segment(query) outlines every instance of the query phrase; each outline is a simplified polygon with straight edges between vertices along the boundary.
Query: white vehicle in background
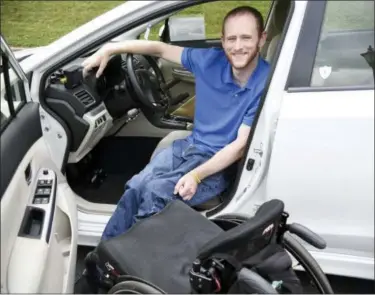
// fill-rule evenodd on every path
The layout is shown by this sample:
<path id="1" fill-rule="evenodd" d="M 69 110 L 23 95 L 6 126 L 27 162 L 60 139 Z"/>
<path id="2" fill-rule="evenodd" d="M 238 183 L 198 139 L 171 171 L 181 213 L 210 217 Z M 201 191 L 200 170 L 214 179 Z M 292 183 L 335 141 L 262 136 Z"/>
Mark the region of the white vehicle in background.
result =
<path id="1" fill-rule="evenodd" d="M 143 56 L 114 56 L 101 79 L 80 80 L 81 61 L 109 40 L 138 38 L 151 27 L 164 23 L 159 35 L 162 41 L 183 46 L 205 47 L 220 46 L 220 39 L 172 39 L 169 20 L 173 17 L 183 18 L 184 9 L 196 5 L 220 5 L 215 1 L 128 1 L 47 46 L 42 47 L 19 63 L 2 38 L 1 113 L 1 282 L 2 292 L 36 292 L 71 293 L 73 289 L 77 245 L 96 246 L 106 223 L 123 191 L 126 180 L 146 165 L 155 149 L 189 133 L 193 126 L 195 90 L 194 76 L 179 66 L 161 59 L 155 60 L 170 89 L 168 100 L 147 96 L 135 90 L 134 72 L 141 67 L 149 67 Z M 253 214 L 264 201 L 276 198 L 283 201 L 292 219 L 309 227 L 327 240 L 327 248 L 321 252 L 310 251 L 326 273 L 374 280 L 374 3 L 370 1 L 290 1 L 290 8 L 283 11 L 272 2 L 266 23 L 268 40 L 262 54 L 273 66 L 249 139 L 248 151 L 238 165 L 237 176 L 228 192 L 195 209 L 210 218 L 229 213 Z M 178 22 L 174 22 L 173 32 L 178 32 Z M 193 32 L 203 32 L 199 29 L 192 25 Z"/>

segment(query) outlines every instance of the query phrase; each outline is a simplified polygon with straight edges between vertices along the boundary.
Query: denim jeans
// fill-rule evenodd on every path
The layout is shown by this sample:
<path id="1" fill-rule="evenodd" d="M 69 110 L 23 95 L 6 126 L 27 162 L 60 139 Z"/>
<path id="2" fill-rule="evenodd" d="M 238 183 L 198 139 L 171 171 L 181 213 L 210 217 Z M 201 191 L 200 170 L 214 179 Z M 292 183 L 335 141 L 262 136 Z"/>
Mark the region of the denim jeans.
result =
<path id="1" fill-rule="evenodd" d="M 219 172 L 204 179 L 198 186 L 197 191 L 190 201 L 185 201 L 178 195 L 174 195 L 174 188 L 178 180 L 184 175 L 209 159 L 213 156 L 203 152 L 199 149 L 188 139 L 180 139 L 175 141 L 168 147 L 157 152 L 157 153 L 148 165 L 138 174 L 132 177 L 125 185 L 125 191 L 118 203 L 102 234 L 102 240 L 106 240 L 124 233 L 134 224 L 139 220 L 150 216 L 160 211 L 172 200 L 178 199 L 186 203 L 191 206 L 195 206 L 211 199 L 224 191 L 228 185 L 228 181 L 225 176 L 224 172 Z M 187 221 L 175 221 L 184 223 Z"/>

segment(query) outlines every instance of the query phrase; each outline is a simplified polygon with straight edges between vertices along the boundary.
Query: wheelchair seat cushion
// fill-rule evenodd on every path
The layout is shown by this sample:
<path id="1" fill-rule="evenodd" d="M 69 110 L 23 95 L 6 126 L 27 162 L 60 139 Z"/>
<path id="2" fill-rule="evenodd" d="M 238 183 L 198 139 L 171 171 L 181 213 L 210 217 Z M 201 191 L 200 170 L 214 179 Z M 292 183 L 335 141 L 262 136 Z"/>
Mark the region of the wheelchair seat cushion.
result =
<path id="1" fill-rule="evenodd" d="M 167 293 L 191 293 L 189 277 L 189 272 L 193 262 L 197 257 L 203 260 L 213 256 L 228 255 L 232 257 L 241 265 L 250 257 L 258 253 L 275 241 L 275 234 L 284 209 L 284 203 L 278 200 L 270 200 L 259 207 L 255 215 L 239 225 L 226 231 L 181 201 L 177 200 L 170 203 L 160 212 L 138 222 L 127 232 L 114 238 L 101 242 L 98 246 L 96 251 L 100 261 L 108 270 L 108 262 L 121 275 L 129 275 L 138 277 L 155 285 Z"/>
<path id="2" fill-rule="evenodd" d="M 177 200 L 170 203 L 159 213 L 138 222 L 127 232 L 109 240 L 100 242 L 97 248 L 97 253 L 101 262 L 104 264 L 108 262 L 121 274 L 125 274 L 135 276 L 152 283 L 168 293 L 190 293 L 189 273 L 192 263 L 197 256 L 200 248 L 210 240 L 220 234 L 223 230 L 215 224 L 199 213 L 182 202 Z"/>

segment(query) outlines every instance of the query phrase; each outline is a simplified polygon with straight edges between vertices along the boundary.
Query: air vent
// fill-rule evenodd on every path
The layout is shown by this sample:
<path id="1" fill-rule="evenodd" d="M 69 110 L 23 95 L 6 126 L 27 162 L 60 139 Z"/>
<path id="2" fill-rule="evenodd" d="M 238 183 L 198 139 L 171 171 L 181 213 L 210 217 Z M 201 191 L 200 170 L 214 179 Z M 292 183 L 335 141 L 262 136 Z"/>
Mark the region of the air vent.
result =
<path id="1" fill-rule="evenodd" d="M 94 104 L 95 102 L 94 98 L 85 90 L 82 90 L 77 92 L 73 95 L 86 107 L 88 107 Z"/>

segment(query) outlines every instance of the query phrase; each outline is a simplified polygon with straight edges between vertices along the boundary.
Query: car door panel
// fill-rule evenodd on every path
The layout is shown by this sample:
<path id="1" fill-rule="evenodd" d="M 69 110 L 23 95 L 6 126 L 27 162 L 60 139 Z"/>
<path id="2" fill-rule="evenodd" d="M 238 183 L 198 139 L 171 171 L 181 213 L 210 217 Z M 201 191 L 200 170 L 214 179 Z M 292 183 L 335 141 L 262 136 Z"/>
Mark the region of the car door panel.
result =
<path id="1" fill-rule="evenodd" d="M 373 267 L 368 262 L 373 261 L 374 245 L 374 181 L 374 111 L 373 90 L 332 92 L 290 93 L 284 96 L 272 153 L 267 183 L 268 197 L 281 199 L 285 202 L 292 219 L 307 226 L 324 238 L 328 245 L 319 261 L 327 273 L 337 273 L 339 267 L 343 275 L 352 275 L 350 270 L 331 262 L 331 256 L 337 253 L 353 259 L 358 265 L 356 272 L 365 277 L 374 276 Z M 360 261 L 366 258 L 370 259 L 361 265 Z M 310 209 L 301 211 L 301 207 Z M 314 249 L 306 245 L 310 251 Z"/>
<path id="2" fill-rule="evenodd" d="M 195 95 L 191 97 L 175 110 L 172 113 L 172 115 L 184 117 L 188 117 L 189 118 L 194 119 L 195 105 Z"/>
<path id="3" fill-rule="evenodd" d="M 74 208 L 69 209 L 61 203 L 62 198 L 58 198 L 56 191 L 51 197 L 50 207 L 43 207 L 46 205 L 33 205 L 30 200 L 27 208 L 40 208 L 46 211 L 45 217 L 48 217 L 43 224 L 40 237 L 33 237 L 22 232 L 24 228 L 23 225 L 27 224 L 28 216 L 24 214 L 24 219 L 19 233 L 14 243 L 9 263 L 8 274 L 8 290 L 13 293 L 73 293 L 74 271 L 76 256 L 75 244 L 76 238 L 72 233 L 74 229 L 73 220 L 69 220 L 69 215 L 74 216 Z M 52 170 L 49 170 L 50 176 L 54 177 L 54 188 L 58 188 L 56 178 Z M 44 168 L 40 170 L 39 181 L 43 174 Z"/>
<path id="4" fill-rule="evenodd" d="M 73 292 L 74 270 L 76 255 L 76 227 L 77 229 L 75 199 L 64 196 L 59 192 L 56 169 L 42 137 L 31 146 L 19 164 L 1 200 L 1 274 L 2 288 L 11 293 L 37 293 L 41 292 L 56 293 Z M 38 187 L 38 181 L 42 180 L 44 176 L 43 171 L 47 171 L 53 181 L 48 204 L 33 204 L 33 199 L 37 193 Z M 25 171 L 29 165 L 32 175 L 30 182 L 25 177 Z"/>
<path id="5" fill-rule="evenodd" d="M 60 171 L 61 167 L 57 167 L 42 135 L 39 104 L 32 101 L 28 91 L 29 87 L 27 79 L 21 68 L 17 66 L 14 56 L 2 37 L 1 39 L 2 57 L 10 62 L 10 66 L 16 75 L 8 76 L 4 78 L 6 90 L 20 82 L 25 83 L 25 89 L 19 88 L 8 96 L 10 100 L 9 107 L 14 103 L 16 112 L 10 112 L 2 129 L 0 140 L 1 180 L 0 188 L 1 204 L 1 293 L 73 293 L 77 247 L 77 210 L 74 196 L 63 195 L 62 191 L 59 187 L 59 183 L 66 182 L 65 178 Z M 3 85 L 1 91 L 1 96 L 5 98 Z M 6 66 L 3 71 L 11 71 Z"/>
<path id="6" fill-rule="evenodd" d="M 195 92 L 195 79 L 193 74 L 187 71 L 180 65 L 176 63 L 171 62 L 164 59 L 159 59 L 159 66 L 162 72 L 167 83 L 168 83 L 176 79 L 178 79 L 180 82 L 173 86 L 170 90 L 172 97 L 175 97 L 180 94 L 185 92 L 189 93 L 190 98 Z"/>
<path id="7" fill-rule="evenodd" d="M 1 135 L 1 145 L 0 160 L 1 160 L 0 175 L 1 180 L 0 187 L 0 196 L 4 193 L 6 187 L 22 159 L 27 151 L 32 145 L 36 141 L 42 136 L 41 124 L 40 122 L 38 105 L 34 103 L 27 103 L 20 111 L 17 117 L 4 131 Z"/>
<path id="8" fill-rule="evenodd" d="M 190 72 L 180 67 L 171 67 L 172 77 L 175 79 L 179 79 L 179 80 L 194 84 L 195 83 L 195 79 L 194 75 Z"/>
<path id="9" fill-rule="evenodd" d="M 285 95 L 282 109 L 274 142 L 268 182 L 269 188 L 268 192 L 273 197 L 279 197 L 285 199 L 294 218 L 298 220 L 303 220 L 305 224 L 315 227 L 317 231 L 324 231 L 328 236 L 332 233 L 344 233 L 349 234 L 348 229 L 368 231 L 363 237 L 370 237 L 373 232 L 373 226 L 365 226 L 371 224 L 374 201 L 371 196 L 374 190 L 373 176 L 374 120 L 374 110 L 373 93 L 369 91 L 340 92 L 292 93 Z M 371 240 L 361 242 L 357 241 L 358 252 L 364 246 L 368 247 L 367 252 L 371 250 Z M 332 236 L 328 245 L 334 248 L 340 248 L 341 241 Z M 300 203 L 292 201 L 299 198 L 310 211 L 299 210 Z M 330 220 L 340 220 L 340 223 L 331 224 Z M 352 195 L 355 190 L 357 198 L 353 200 Z M 313 218 L 319 214 L 319 219 Z M 291 182 L 297 185 L 290 186 Z M 347 153 L 352 150 L 353 154 Z"/>

